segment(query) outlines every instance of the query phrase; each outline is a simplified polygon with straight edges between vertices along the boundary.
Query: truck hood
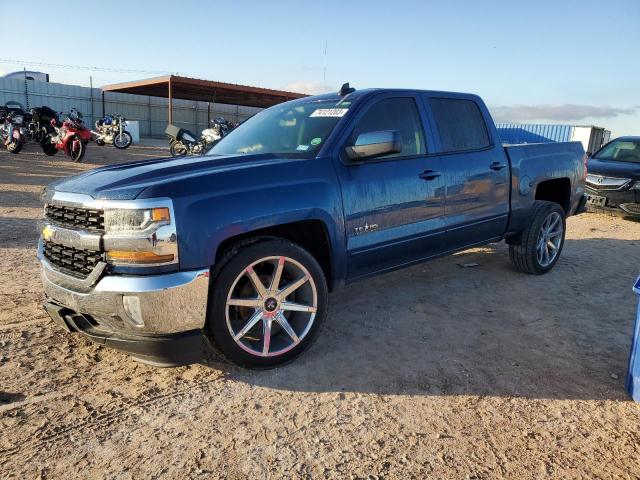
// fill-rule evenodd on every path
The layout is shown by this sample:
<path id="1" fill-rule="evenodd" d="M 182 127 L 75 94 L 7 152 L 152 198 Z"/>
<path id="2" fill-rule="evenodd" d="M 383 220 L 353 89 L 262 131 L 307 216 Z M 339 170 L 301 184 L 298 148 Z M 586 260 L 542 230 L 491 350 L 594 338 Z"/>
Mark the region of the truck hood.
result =
<path id="1" fill-rule="evenodd" d="M 262 166 L 294 161 L 296 160 L 279 158 L 272 154 L 252 155 L 208 156 L 199 157 L 161 158 L 102 167 L 52 183 L 49 187 L 59 191 L 85 194 L 97 199 L 129 200 L 134 199 L 143 192 L 146 188 L 189 178 L 236 170 L 258 168 Z"/>
<path id="2" fill-rule="evenodd" d="M 587 167 L 588 173 L 605 176 L 624 178 L 630 178 L 636 180 L 640 180 L 640 163 L 600 160 L 593 158 L 589 158 Z"/>

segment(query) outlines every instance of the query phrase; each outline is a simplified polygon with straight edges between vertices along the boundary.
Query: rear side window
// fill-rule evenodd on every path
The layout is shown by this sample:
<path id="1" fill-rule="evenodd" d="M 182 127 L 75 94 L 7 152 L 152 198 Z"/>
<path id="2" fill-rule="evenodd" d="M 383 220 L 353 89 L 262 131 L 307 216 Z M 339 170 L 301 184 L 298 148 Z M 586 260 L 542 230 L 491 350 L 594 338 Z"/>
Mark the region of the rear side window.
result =
<path id="1" fill-rule="evenodd" d="M 412 98 L 388 98 L 375 103 L 356 124 L 349 141 L 350 146 L 354 144 L 359 134 L 369 132 L 396 130 L 401 135 L 403 147 L 401 152 L 383 157 L 390 158 L 424 155 L 426 151 L 422 126 L 417 108 Z"/>
<path id="2" fill-rule="evenodd" d="M 432 98 L 428 100 L 439 131 L 443 152 L 450 152 L 481 149 L 491 145 L 487 129 L 479 107 L 475 102 L 468 100 L 437 98 Z"/>

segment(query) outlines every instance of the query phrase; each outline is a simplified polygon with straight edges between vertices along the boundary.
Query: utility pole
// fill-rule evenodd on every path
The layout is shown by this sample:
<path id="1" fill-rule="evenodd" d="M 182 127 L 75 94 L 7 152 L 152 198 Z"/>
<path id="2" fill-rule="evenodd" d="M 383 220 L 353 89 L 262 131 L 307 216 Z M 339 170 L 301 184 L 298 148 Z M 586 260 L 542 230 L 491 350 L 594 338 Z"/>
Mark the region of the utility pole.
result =
<path id="1" fill-rule="evenodd" d="M 95 121 L 94 114 L 93 93 L 93 89 L 92 76 L 90 76 L 90 109 L 91 121 L 90 126 L 91 124 L 92 126 Z"/>
<path id="2" fill-rule="evenodd" d="M 328 40 L 325 40 L 324 53 L 323 75 L 323 82 L 326 82 L 327 59 L 327 54 Z"/>
<path id="3" fill-rule="evenodd" d="M 26 99 L 26 109 L 28 112 L 29 108 L 29 102 L 27 76 L 26 71 L 26 67 L 23 67 L 24 77 L 25 101 Z"/>

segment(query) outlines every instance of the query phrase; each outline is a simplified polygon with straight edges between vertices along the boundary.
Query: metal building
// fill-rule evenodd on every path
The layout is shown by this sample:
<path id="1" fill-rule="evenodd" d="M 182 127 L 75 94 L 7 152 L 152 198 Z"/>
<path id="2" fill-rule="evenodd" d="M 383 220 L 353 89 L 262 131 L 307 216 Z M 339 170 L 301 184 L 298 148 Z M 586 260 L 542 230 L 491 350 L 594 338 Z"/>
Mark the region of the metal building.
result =
<path id="1" fill-rule="evenodd" d="M 586 153 L 593 153 L 610 140 L 611 132 L 602 127 L 577 125 L 547 124 L 528 124 L 506 123 L 495 124 L 503 144 L 546 143 L 576 141 L 580 141 Z"/>
<path id="2" fill-rule="evenodd" d="M 117 92 L 164 98 L 168 98 L 168 122 L 173 124 L 173 99 L 180 99 L 211 103 L 218 103 L 239 106 L 265 108 L 293 99 L 306 96 L 298 93 L 220 82 L 170 75 L 155 78 L 109 85 L 102 87 L 102 96 L 104 101 L 106 92 Z M 210 116 L 210 111 L 208 111 L 207 121 Z"/>

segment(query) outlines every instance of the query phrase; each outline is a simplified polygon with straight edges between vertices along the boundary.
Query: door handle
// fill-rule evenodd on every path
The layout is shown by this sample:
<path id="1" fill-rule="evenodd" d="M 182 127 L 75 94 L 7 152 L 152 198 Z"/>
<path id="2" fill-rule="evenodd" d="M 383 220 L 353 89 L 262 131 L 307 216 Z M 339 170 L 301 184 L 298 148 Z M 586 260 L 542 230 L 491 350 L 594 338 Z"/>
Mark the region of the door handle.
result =
<path id="1" fill-rule="evenodd" d="M 441 173 L 437 171 L 431 170 L 427 170 L 419 174 L 419 178 L 426 180 L 432 180 L 436 178 L 441 176 Z"/>
<path id="2" fill-rule="evenodd" d="M 498 171 L 503 169 L 506 168 L 507 165 L 499 162 L 493 162 L 490 166 L 489 168 L 495 171 Z"/>

